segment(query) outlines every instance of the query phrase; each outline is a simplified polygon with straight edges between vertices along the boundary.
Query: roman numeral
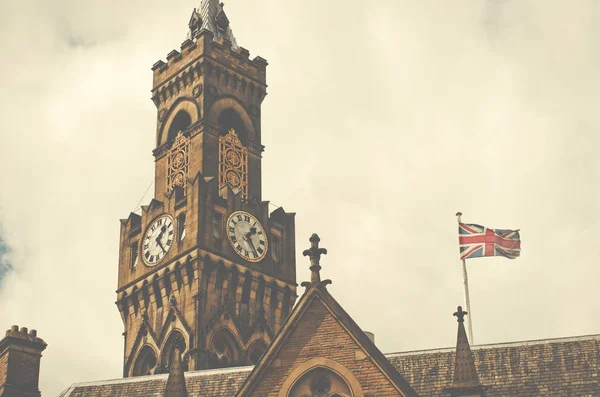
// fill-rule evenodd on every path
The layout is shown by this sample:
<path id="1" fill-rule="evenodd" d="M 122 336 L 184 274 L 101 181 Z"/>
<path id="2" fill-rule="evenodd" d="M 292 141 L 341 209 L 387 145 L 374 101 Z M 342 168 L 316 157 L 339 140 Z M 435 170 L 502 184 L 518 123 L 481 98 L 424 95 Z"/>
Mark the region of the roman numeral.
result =
<path id="1" fill-rule="evenodd" d="M 263 231 L 257 231 L 259 232 L 256 234 L 261 235 L 263 234 Z"/>
<path id="2" fill-rule="evenodd" d="M 149 262 L 153 262 L 154 260 L 154 256 L 150 256 Z"/>
<path id="3" fill-rule="evenodd" d="M 260 247 L 258 249 L 257 247 L 257 251 L 259 252 L 259 254 L 263 255 L 261 254 L 265 251 Z"/>
<path id="4" fill-rule="evenodd" d="M 244 256 L 247 256 L 245 257 L 249 256 L 249 252 L 245 250 L 244 251 Z"/>
<path id="5" fill-rule="evenodd" d="M 158 226 L 162 225 L 163 219 L 159 219 L 156 223 L 157 223 L 157 227 Z"/>
<path id="6" fill-rule="evenodd" d="M 144 244 L 143 249 L 145 250 L 149 248 L 149 244 Z"/>
<path id="7" fill-rule="evenodd" d="M 237 240 L 235 236 L 231 236 L 231 240 L 233 244 L 236 244 L 237 242 Z"/>
<path id="8" fill-rule="evenodd" d="M 264 246 L 265 245 L 265 241 L 264 240 L 260 240 L 259 243 L 259 245 L 263 245 Z"/>
<path id="9" fill-rule="evenodd" d="M 168 235 L 170 236 L 175 232 L 173 230 L 170 230 Z"/>
<path id="10" fill-rule="evenodd" d="M 171 239 L 169 240 L 168 240 L 166 245 L 169 246 L 171 245 L 173 240 Z"/>
<path id="11" fill-rule="evenodd" d="M 237 217 L 238 221 L 242 221 L 243 219 L 241 215 L 237 215 Z"/>
<path id="12" fill-rule="evenodd" d="M 236 247 L 236 248 L 240 253 L 242 250 L 242 249 L 241 245 L 237 244 Z"/>
<path id="13" fill-rule="evenodd" d="M 231 227 L 229 229 L 230 234 L 233 235 L 235 234 L 235 228 Z"/>
<path id="14" fill-rule="evenodd" d="M 144 254 L 145 258 L 148 259 L 149 259 L 150 255 L 148 251 L 147 250 Z"/>
<path id="15" fill-rule="evenodd" d="M 244 215 L 244 221 L 249 222 L 250 222 L 250 217 L 246 215 Z"/>

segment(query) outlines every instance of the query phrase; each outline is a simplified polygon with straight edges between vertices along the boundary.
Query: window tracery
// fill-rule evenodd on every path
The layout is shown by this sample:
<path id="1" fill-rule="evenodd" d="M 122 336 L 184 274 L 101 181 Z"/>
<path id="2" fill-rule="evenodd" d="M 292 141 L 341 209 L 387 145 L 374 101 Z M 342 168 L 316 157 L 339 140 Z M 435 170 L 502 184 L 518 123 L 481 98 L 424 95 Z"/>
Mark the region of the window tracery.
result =
<path id="1" fill-rule="evenodd" d="M 187 180 L 189 169 L 189 139 L 180 131 L 177 135 L 169 151 L 167 169 L 167 191 L 172 191 L 173 189 L 177 189 L 180 196 L 185 196 L 187 187 L 186 178 Z"/>
<path id="2" fill-rule="evenodd" d="M 247 201 L 248 197 L 248 149 L 244 147 L 235 130 L 232 127 L 227 134 L 219 137 L 219 186 L 229 185 L 233 189 L 238 189 L 242 191 L 242 200 Z"/>
<path id="3" fill-rule="evenodd" d="M 352 393 L 350 388 L 344 379 L 336 373 L 323 367 L 319 367 L 309 371 L 297 380 L 287 396 L 292 397 L 351 397 Z"/>

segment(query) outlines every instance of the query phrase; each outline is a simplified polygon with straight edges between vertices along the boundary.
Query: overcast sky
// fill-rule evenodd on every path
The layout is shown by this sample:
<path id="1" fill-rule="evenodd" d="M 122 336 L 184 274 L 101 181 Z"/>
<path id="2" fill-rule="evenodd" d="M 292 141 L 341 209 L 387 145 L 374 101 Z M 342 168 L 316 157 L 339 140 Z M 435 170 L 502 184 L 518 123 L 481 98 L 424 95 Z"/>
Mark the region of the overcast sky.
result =
<path id="1" fill-rule="evenodd" d="M 457 325 L 451 314 L 463 300 L 455 213 L 462 210 L 464 221 L 496 228 L 521 228 L 522 256 L 516 260 L 485 258 L 468 261 L 475 343 L 480 344 L 600 333 L 598 288 L 600 252 L 600 111 L 600 3 L 596 0 L 515 0 L 413 1 L 305 0 L 230 0 L 225 7 L 238 43 L 268 60 L 268 95 L 263 104 L 263 198 L 297 215 L 298 282 L 309 279 L 308 262 L 301 254 L 311 233 L 317 232 L 330 253 L 322 259 L 322 276 L 334 280 L 329 290 L 364 330 L 373 331 L 380 350 L 390 352 L 453 346 Z M 123 352 L 122 323 L 115 304 L 116 296 L 119 220 L 132 212 L 153 178 L 156 110 L 150 99 L 152 65 L 185 40 L 188 18 L 199 0 L 159 1 L 6 0 L 0 4 L 1 87 L 2 93 L 0 147 L 0 237 L 9 250 L 0 247 L 0 329 L 16 324 L 35 329 L 49 345 L 42 360 L 41 391 L 52 397 L 75 382 L 121 377 Z"/>

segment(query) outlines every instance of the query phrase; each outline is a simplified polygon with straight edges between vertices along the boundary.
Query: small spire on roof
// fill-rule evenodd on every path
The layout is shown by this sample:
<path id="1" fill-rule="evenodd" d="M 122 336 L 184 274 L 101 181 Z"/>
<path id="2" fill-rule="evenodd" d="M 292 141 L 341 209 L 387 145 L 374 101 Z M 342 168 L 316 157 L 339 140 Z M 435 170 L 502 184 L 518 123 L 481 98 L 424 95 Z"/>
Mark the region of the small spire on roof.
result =
<path id="1" fill-rule="evenodd" d="M 224 11 L 224 3 L 217 0 L 201 0 L 199 7 L 193 11 L 189 24 L 190 30 L 188 34 L 188 39 L 196 39 L 202 30 L 207 30 L 213 33 L 215 41 L 219 42 L 222 38 L 231 42 L 232 48 L 237 51 L 239 47 L 234 36 L 228 19 Z"/>
<path id="2" fill-rule="evenodd" d="M 184 372 L 181 355 L 182 355 L 182 350 L 180 345 L 182 341 L 179 340 L 175 342 L 169 368 L 169 374 L 165 391 L 164 397 L 187 397 L 187 391 L 185 381 Z"/>
<path id="3" fill-rule="evenodd" d="M 319 236 L 315 233 L 313 233 L 309 240 L 311 244 L 311 248 L 303 251 L 303 256 L 308 256 L 310 260 L 311 264 L 310 268 L 311 272 L 311 282 L 303 282 L 301 285 L 306 287 L 311 286 L 316 286 L 321 284 L 320 273 L 321 268 L 320 263 L 320 259 L 321 255 L 327 254 L 327 249 L 323 248 L 319 248 L 319 244 L 320 240 Z M 326 280 L 322 283 L 327 284 L 331 283 L 331 280 Z"/>
<path id="4" fill-rule="evenodd" d="M 467 396 L 483 396 L 486 388 L 479 381 L 468 339 L 466 333 L 464 325 L 464 318 L 468 313 L 458 306 L 457 310 L 453 315 L 457 317 L 458 325 L 457 345 L 456 350 L 454 375 L 452 387 L 445 389 L 452 397 Z"/>

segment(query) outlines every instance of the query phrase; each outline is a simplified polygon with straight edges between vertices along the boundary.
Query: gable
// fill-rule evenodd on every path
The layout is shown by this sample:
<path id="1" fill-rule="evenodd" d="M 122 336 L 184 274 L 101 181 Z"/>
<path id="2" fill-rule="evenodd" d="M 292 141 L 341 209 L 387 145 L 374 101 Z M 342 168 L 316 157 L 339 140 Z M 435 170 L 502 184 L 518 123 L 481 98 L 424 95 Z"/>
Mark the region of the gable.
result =
<path id="1" fill-rule="evenodd" d="M 249 379 L 239 396 L 262 396 L 278 397 L 287 396 L 289 391 L 293 389 L 295 382 L 308 372 L 318 368 L 323 368 L 333 372 L 332 376 L 340 376 L 350 388 L 353 396 L 389 396 L 416 395 L 412 390 L 402 391 L 382 369 L 380 364 L 366 348 L 360 344 L 339 318 L 317 294 L 313 293 L 310 299 L 304 302 L 306 307 L 299 314 L 301 318 L 296 321 L 289 321 L 281 331 L 286 334 L 276 351 L 269 349 L 266 354 L 272 357 L 265 358 L 257 366 L 266 365 L 254 379 Z"/>

